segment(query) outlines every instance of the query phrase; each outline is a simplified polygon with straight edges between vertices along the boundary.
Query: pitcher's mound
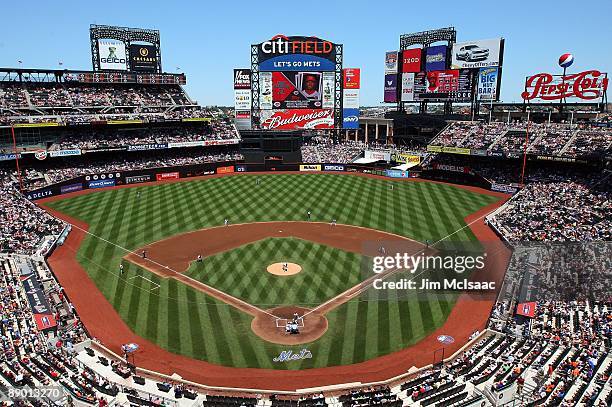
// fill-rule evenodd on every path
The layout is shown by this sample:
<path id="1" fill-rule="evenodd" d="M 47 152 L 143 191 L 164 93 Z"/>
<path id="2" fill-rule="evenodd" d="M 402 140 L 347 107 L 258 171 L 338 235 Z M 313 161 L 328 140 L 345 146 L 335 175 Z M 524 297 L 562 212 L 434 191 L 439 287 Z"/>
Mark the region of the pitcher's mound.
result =
<path id="1" fill-rule="evenodd" d="M 267 269 L 268 272 L 274 275 L 283 276 L 290 276 L 299 273 L 302 269 L 300 265 L 293 263 L 286 263 L 280 262 L 282 263 L 275 263 L 268 266 Z"/>

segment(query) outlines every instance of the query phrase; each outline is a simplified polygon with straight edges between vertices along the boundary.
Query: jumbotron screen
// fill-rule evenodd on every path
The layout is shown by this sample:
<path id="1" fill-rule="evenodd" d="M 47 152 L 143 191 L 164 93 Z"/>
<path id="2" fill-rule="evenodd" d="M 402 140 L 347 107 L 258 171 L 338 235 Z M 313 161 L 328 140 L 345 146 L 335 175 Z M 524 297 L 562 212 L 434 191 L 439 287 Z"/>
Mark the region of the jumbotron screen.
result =
<path id="1" fill-rule="evenodd" d="M 267 129 L 334 128 L 334 121 L 335 83 L 334 79 L 335 63 L 335 46 L 332 42 L 313 37 L 294 36 L 290 37 L 279 35 L 267 41 L 258 44 L 260 97 L 259 104 L 261 111 L 261 126 Z"/>

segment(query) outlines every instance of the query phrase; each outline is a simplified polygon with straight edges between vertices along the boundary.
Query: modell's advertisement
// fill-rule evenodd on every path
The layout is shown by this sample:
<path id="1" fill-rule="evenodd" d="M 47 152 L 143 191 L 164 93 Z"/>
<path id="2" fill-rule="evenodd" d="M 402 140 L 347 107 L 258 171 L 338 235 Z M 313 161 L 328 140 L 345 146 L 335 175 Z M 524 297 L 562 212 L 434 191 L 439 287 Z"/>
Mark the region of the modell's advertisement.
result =
<path id="1" fill-rule="evenodd" d="M 334 127 L 334 117 L 332 109 L 277 109 L 273 110 L 261 110 L 261 125 L 263 129 L 278 130 L 311 129 L 330 129 Z"/>
<path id="2" fill-rule="evenodd" d="M 267 41 L 257 44 L 260 67 L 260 71 L 335 71 L 335 45 L 328 41 L 313 37 L 305 37 L 295 36 L 289 37 L 282 35 L 278 35 Z"/>

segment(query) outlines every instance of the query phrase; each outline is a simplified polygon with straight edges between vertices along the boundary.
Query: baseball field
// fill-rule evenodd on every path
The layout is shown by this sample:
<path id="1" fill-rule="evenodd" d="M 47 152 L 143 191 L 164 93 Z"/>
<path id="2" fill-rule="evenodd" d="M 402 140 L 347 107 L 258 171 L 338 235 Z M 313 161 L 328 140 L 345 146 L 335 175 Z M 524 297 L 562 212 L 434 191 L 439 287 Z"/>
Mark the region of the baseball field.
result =
<path id="1" fill-rule="evenodd" d="M 457 299 L 449 293 L 429 294 L 426 300 L 391 296 L 379 301 L 363 300 L 358 296 L 345 296 L 347 300 L 333 301 L 365 280 L 360 268 L 364 259 L 357 247 L 367 238 L 377 238 L 376 231 L 386 232 L 417 242 L 436 242 L 440 240 L 475 241 L 475 236 L 465 222 L 466 217 L 501 198 L 439 183 L 394 181 L 379 178 L 332 174 L 293 174 L 253 175 L 249 174 L 133 187 L 72 196 L 46 203 L 48 207 L 88 224 L 88 233 L 75 256 L 99 289 L 134 333 L 173 353 L 225 366 L 282 369 L 301 369 L 358 363 L 411 346 L 433 332 L 445 322 Z M 325 326 L 311 341 L 289 344 L 267 340 L 256 332 L 254 320 L 260 315 L 277 315 L 274 310 L 281 308 L 302 313 L 311 311 L 325 321 Z M 266 272 L 268 265 L 286 262 L 300 265 L 300 272 L 289 277 Z M 306 348 L 311 357 L 285 363 L 272 361 L 283 351 L 299 352 Z M 140 260 L 142 250 L 147 250 L 147 260 L 154 263 L 150 268 Z M 203 261 L 196 262 L 196 253 L 203 255 Z M 304 331 L 312 320 L 306 317 Z M 337 227 L 328 224 L 336 219 Z M 283 329 L 270 325 L 269 330 Z"/>

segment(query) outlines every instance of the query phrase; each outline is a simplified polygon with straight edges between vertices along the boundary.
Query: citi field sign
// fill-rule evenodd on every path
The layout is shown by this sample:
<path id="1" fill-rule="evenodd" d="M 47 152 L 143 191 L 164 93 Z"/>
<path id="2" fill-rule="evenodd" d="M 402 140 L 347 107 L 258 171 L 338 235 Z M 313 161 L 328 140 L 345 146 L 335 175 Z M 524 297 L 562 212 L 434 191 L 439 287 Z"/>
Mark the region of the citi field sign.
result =
<path id="1" fill-rule="evenodd" d="M 258 49 L 258 54 L 260 65 L 260 71 L 300 71 L 304 70 L 331 71 L 335 70 L 335 43 L 315 37 L 294 36 L 276 35 L 269 40 L 256 45 Z"/>

